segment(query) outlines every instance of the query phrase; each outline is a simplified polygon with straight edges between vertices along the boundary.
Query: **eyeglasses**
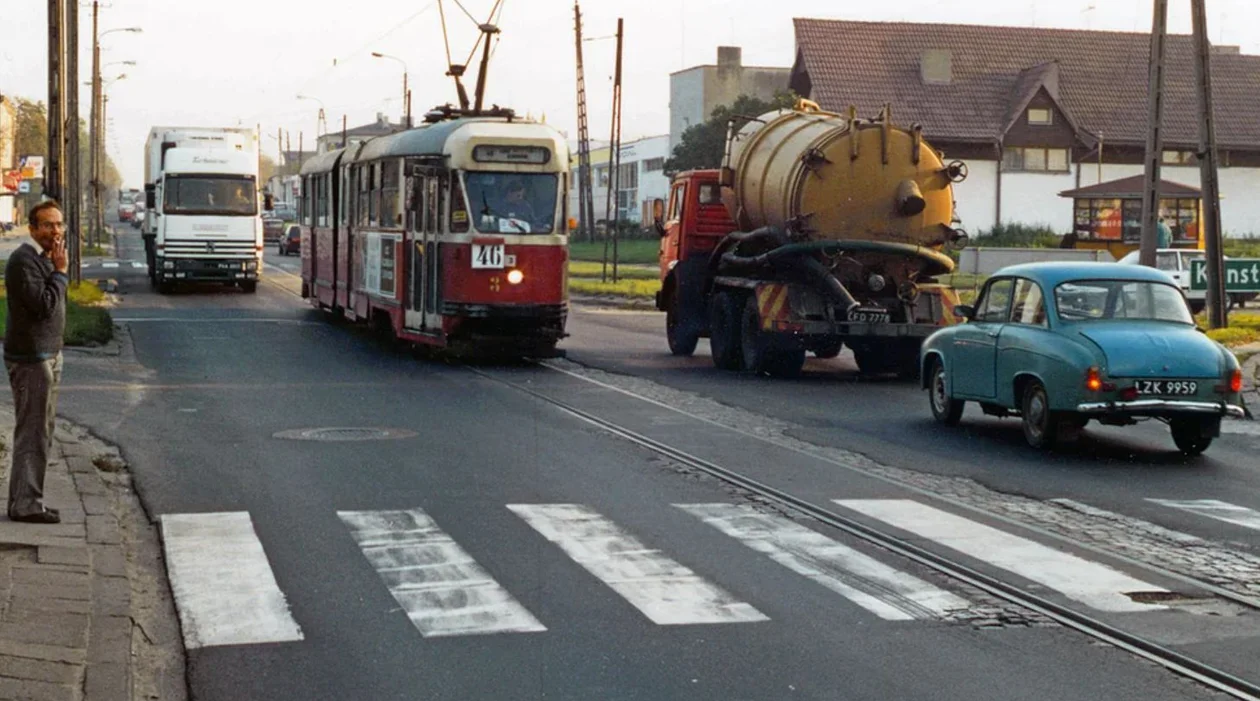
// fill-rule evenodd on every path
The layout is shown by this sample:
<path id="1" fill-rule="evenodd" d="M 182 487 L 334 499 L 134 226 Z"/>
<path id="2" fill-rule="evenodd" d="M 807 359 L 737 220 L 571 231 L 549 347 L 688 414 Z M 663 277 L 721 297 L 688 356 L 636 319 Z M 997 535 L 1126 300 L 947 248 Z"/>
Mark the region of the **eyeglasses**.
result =
<path id="1" fill-rule="evenodd" d="M 42 221 L 39 225 L 40 228 L 57 229 L 64 229 L 65 227 L 64 222 L 60 222 Z"/>

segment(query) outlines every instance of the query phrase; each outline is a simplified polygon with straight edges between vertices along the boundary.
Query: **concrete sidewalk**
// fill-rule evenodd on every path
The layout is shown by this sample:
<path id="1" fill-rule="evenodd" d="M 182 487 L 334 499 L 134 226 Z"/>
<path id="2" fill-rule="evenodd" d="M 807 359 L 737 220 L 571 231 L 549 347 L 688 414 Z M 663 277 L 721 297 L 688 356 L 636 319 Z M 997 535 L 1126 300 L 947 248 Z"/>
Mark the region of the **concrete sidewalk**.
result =
<path id="1" fill-rule="evenodd" d="M 176 621 L 164 621 L 152 605 L 144 602 L 154 594 L 153 572 L 145 572 L 143 551 L 158 549 L 156 536 L 137 544 L 136 532 L 142 535 L 148 520 L 134 517 L 139 510 L 128 481 L 118 481 L 124 464 L 117 452 L 71 424 L 59 420 L 54 441 L 54 456 L 45 479 L 46 504 L 60 510 L 63 522 L 53 525 L 15 523 L 0 515 L 0 699 L 30 699 L 34 701 L 124 701 L 153 698 L 184 698 L 183 653 Z M 0 401 L 0 434 L 5 444 L 0 495 L 7 495 L 8 453 L 15 418 L 8 393 Z M 159 557 L 149 552 L 150 570 L 161 569 Z"/>

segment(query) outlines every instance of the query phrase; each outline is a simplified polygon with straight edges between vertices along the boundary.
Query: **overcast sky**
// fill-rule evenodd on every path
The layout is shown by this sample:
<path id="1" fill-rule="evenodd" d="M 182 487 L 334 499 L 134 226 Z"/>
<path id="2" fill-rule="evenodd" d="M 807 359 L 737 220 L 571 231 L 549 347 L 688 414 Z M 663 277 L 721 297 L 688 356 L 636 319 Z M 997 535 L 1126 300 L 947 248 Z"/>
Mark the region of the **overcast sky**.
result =
<path id="1" fill-rule="evenodd" d="M 108 65 L 103 71 L 106 80 L 125 72 L 128 77 L 109 86 L 110 151 L 130 187 L 141 186 L 144 141 L 151 125 L 261 126 L 263 151 L 275 157 L 277 129 L 288 130 L 295 151 L 302 132 L 309 150 L 317 128 L 318 102 L 297 100 L 298 93 L 318 98 L 327 109 L 329 130 L 339 130 L 343 114 L 351 127 L 373 120 L 379 111 L 401 119 L 402 64 L 370 56 L 373 50 L 403 58 L 410 72 L 413 115 L 457 98 L 449 77 L 436 0 L 215 0 L 111 0 L 100 10 L 100 31 L 139 25 L 144 33 L 113 32 L 102 39 L 102 63 L 136 60 L 138 66 Z M 717 45 L 741 45 L 745 65 L 790 66 L 794 56 L 793 17 L 1085 28 L 1150 32 L 1152 0 L 924 0 L 776 0 L 583 0 L 585 44 L 592 138 L 608 138 L 614 45 L 617 17 L 625 18 L 623 140 L 668 132 L 668 73 L 690 66 L 715 62 Z M 535 116 L 576 137 L 573 0 L 503 0 L 502 31 L 488 76 L 488 100 Z M 47 3 L 43 0 L 0 0 L 0 92 L 46 100 Z M 1260 53 L 1260 4 L 1252 0 L 1207 0 L 1210 36 L 1214 43 L 1241 45 L 1245 53 Z M 452 54 L 462 63 L 476 39 L 475 25 L 453 0 L 444 0 Z M 91 2 L 82 11 L 82 80 L 90 79 Z M 1189 0 L 1171 0 L 1170 31 L 1189 33 Z M 469 12 L 484 22 L 496 0 L 460 0 Z M 84 119 L 91 93 L 83 87 Z M 476 68 L 465 79 L 471 94 Z"/>

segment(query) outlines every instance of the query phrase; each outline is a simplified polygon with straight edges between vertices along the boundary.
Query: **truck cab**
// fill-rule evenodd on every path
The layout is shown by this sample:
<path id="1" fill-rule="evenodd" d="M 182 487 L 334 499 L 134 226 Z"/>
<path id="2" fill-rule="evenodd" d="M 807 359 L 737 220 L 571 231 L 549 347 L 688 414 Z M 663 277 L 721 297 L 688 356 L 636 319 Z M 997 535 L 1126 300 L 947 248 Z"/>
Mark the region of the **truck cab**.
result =
<path id="1" fill-rule="evenodd" d="M 662 203 L 657 218 L 657 231 L 661 237 L 659 255 L 661 289 L 656 296 L 656 307 L 666 313 L 667 338 L 672 353 L 678 355 L 690 355 L 694 350 L 699 338 L 707 336 L 705 301 L 705 284 L 710 255 L 721 240 L 737 228 L 722 200 L 718 170 L 693 170 L 680 173 L 673 179 L 668 200 Z"/>

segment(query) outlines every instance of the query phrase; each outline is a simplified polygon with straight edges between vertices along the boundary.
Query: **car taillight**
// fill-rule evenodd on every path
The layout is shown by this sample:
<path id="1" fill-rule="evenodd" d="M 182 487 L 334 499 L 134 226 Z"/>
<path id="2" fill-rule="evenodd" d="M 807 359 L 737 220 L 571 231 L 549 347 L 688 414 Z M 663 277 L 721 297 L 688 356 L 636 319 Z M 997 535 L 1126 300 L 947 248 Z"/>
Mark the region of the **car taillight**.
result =
<path id="1" fill-rule="evenodd" d="M 1102 382 L 1098 367 L 1090 367 L 1087 372 L 1085 385 L 1088 391 L 1100 391 L 1102 388 Z"/>
<path id="2" fill-rule="evenodd" d="M 1242 373 L 1241 369 L 1234 369 L 1229 376 L 1226 383 L 1218 388 L 1221 392 L 1238 393 L 1242 391 Z"/>

